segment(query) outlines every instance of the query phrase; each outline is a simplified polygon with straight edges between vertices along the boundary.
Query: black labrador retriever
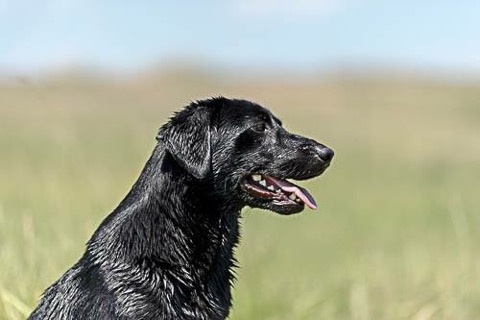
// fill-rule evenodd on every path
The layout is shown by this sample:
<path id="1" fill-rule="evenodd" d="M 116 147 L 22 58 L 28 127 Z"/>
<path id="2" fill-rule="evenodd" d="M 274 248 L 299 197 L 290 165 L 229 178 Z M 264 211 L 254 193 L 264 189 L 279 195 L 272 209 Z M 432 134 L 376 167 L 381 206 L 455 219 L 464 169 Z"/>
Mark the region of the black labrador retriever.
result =
<path id="1" fill-rule="evenodd" d="M 252 102 L 219 97 L 193 103 L 174 115 L 160 130 L 157 137 L 158 142 L 139 178 L 123 201 L 102 223 L 88 242 L 86 251 L 82 258 L 57 281 L 46 290 L 38 306 L 29 319 L 223 319 L 228 316 L 231 300 L 230 288 L 233 281 L 232 269 L 236 266 L 233 251 L 238 242 L 238 220 L 242 207 L 247 206 L 268 209 L 281 214 L 299 213 L 306 206 L 316 208 L 315 200 L 306 190 L 285 179 L 304 180 L 320 175 L 328 166 L 333 156 L 332 150 L 313 140 L 287 132 L 280 121 L 267 110 Z"/>

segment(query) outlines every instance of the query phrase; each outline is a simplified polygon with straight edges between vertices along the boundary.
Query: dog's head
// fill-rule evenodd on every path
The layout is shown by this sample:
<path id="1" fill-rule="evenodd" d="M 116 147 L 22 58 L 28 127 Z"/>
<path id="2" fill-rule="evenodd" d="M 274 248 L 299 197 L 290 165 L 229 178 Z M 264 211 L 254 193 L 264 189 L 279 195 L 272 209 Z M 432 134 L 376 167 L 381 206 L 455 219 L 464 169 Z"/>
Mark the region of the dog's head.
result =
<path id="1" fill-rule="evenodd" d="M 264 108 L 254 103 L 243 100 L 233 100 L 220 97 L 193 103 L 178 113 L 160 129 L 157 139 L 165 144 L 166 148 L 177 162 L 191 175 L 196 179 L 213 183 L 215 194 L 220 195 L 224 200 L 274 211 L 283 214 L 291 214 L 301 212 L 306 204 L 311 209 L 316 209 L 316 202 L 307 190 L 286 180 L 305 180 L 320 175 L 328 167 L 333 156 L 333 150 L 311 139 L 287 132 L 282 126 L 281 121 Z"/>

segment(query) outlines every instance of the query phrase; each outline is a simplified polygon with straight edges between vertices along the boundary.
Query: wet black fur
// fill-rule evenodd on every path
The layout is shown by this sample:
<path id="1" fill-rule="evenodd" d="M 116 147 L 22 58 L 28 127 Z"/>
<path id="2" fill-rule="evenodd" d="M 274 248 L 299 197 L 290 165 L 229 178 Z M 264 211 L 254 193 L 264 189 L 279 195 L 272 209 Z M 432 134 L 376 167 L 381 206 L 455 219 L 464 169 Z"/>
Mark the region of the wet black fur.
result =
<path id="1" fill-rule="evenodd" d="M 264 208 L 283 213 L 295 213 L 304 208 L 283 209 L 250 196 L 241 189 L 241 179 L 253 172 L 261 172 L 284 178 L 306 179 L 320 174 L 326 167 L 330 159 L 320 159 L 318 151 L 326 148 L 312 140 L 288 133 L 268 110 L 248 101 L 216 98 L 193 103 L 178 113 L 160 129 L 154 151 L 131 190 L 120 204 L 102 223 L 88 242 L 86 251 L 80 260 L 46 290 L 38 306 L 29 319 L 223 319 L 227 317 L 231 303 L 230 289 L 233 279 L 232 269 L 235 265 L 233 251 L 238 241 L 238 220 L 241 209 L 246 205 Z"/>

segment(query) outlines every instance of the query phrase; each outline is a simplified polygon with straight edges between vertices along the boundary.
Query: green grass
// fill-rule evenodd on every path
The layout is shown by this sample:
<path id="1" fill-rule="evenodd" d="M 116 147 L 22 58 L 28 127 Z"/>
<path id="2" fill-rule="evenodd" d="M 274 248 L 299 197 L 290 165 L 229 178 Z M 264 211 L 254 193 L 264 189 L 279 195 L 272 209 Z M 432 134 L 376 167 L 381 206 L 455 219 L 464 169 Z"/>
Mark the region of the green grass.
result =
<path id="1" fill-rule="evenodd" d="M 304 183 L 317 198 L 321 209 L 290 217 L 249 209 L 243 210 L 242 243 L 237 253 L 240 264 L 231 319 L 480 319 L 480 201 L 480 87 L 389 80 L 350 79 L 331 81 L 301 80 L 290 83 L 269 79 L 258 82 L 157 76 L 152 78 L 113 83 L 56 80 L 18 85 L 3 84 L 0 90 L 0 319 L 23 319 L 34 306 L 42 291 L 81 256 L 85 243 L 101 220 L 117 205 L 134 181 L 153 147 L 156 130 L 173 111 L 192 99 L 218 94 L 248 98 L 265 104 L 281 117 L 288 129 L 314 137 L 335 149 L 336 156 L 331 167 L 321 178 Z"/>

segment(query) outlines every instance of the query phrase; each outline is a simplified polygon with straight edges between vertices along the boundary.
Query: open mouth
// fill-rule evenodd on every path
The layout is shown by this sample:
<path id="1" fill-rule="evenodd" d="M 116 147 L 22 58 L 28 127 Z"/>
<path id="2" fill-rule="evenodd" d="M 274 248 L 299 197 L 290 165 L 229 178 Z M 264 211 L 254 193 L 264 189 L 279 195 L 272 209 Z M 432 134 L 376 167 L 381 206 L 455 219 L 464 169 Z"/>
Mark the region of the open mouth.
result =
<path id="1" fill-rule="evenodd" d="M 260 198 L 272 201 L 273 204 L 281 206 L 289 206 L 293 205 L 297 206 L 301 206 L 305 205 L 312 209 L 316 209 L 317 205 L 314 198 L 307 190 L 284 179 L 281 179 L 266 175 L 259 174 L 253 174 L 246 177 L 242 185 L 245 190 L 252 196 L 256 198 Z"/>

